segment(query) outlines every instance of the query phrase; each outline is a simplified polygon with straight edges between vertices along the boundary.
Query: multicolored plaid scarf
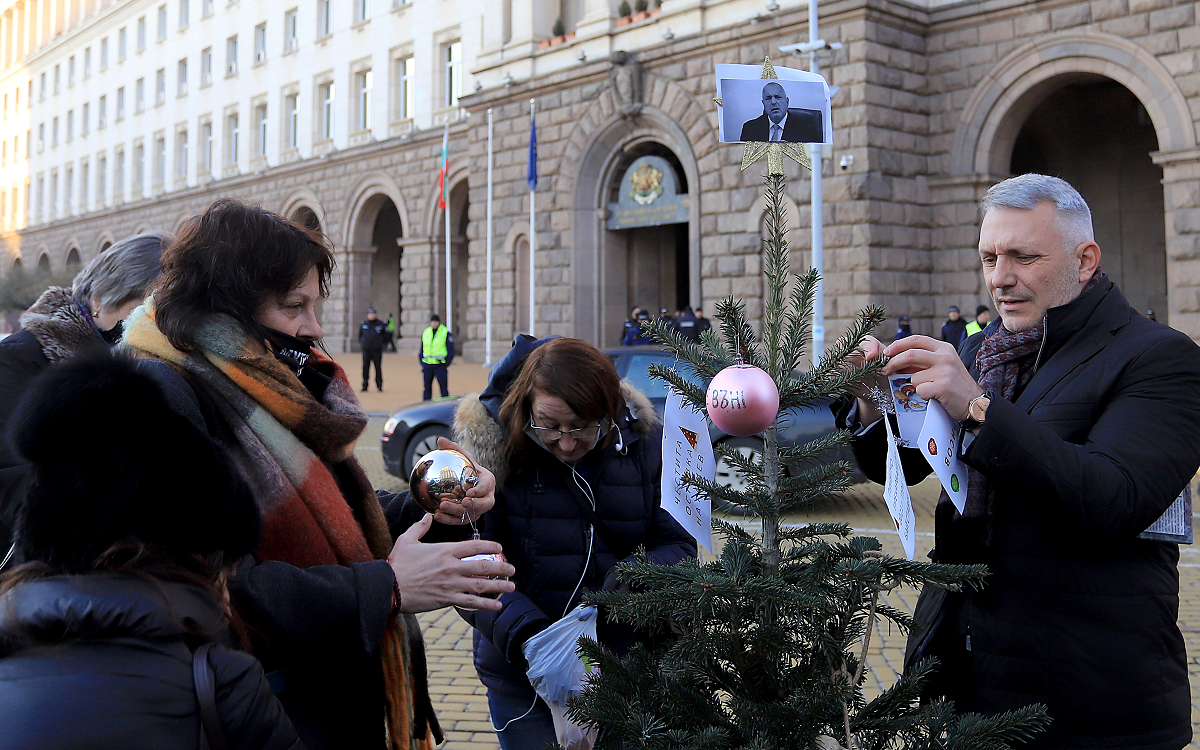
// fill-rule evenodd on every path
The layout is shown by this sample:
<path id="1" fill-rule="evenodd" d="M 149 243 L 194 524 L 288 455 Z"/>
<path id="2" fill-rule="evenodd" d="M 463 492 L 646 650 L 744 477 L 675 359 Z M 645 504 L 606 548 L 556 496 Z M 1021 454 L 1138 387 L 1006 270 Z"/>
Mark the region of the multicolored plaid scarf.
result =
<path id="1" fill-rule="evenodd" d="M 233 438 L 223 441 L 242 467 L 254 490 L 263 518 L 264 535 L 254 557 L 302 567 L 351 564 L 386 559 L 392 549 L 392 539 L 381 506 L 354 455 L 354 446 L 368 421 L 341 366 L 316 349 L 307 364 L 332 378 L 319 403 L 291 370 L 231 316 L 211 314 L 198 326 L 195 351 L 185 352 L 173 347 L 155 324 L 153 298 L 129 317 L 122 345 L 137 356 L 162 360 L 177 370 L 194 386 L 207 390 Z M 395 750 L 427 750 L 442 736 L 429 701 L 424 651 L 419 624 L 413 615 L 402 615 L 389 624 L 381 644 L 386 697 L 389 746 Z M 345 496 L 329 466 L 337 465 L 343 474 L 349 497 Z"/>
<path id="2" fill-rule="evenodd" d="M 976 355 L 976 369 L 979 373 L 978 384 L 990 398 L 1001 398 L 1014 403 L 1033 377 L 1038 362 L 1037 356 L 1043 345 L 1046 332 L 1045 319 L 1037 325 L 1025 331 L 1011 332 L 1001 322 L 990 328 Z M 991 482 L 975 469 L 968 467 L 969 483 L 963 517 L 969 519 L 983 519 L 985 523 L 983 543 L 990 546 L 992 531 L 992 519 L 995 490 Z M 1097 287 L 1107 276 L 1099 267 L 1081 292 L 1081 296 Z"/>

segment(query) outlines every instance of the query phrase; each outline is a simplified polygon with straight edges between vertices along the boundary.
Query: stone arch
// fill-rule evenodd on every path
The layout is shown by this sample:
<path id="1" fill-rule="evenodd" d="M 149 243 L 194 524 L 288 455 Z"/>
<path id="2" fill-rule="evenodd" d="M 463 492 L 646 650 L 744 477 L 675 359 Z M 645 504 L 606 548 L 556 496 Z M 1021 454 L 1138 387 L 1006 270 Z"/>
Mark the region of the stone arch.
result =
<path id="1" fill-rule="evenodd" d="M 574 136 L 566 148 L 556 169 L 548 165 L 547 173 L 554 175 L 554 188 L 562 197 L 559 204 L 571 206 L 572 241 L 573 317 L 576 336 L 595 342 L 605 341 L 603 302 L 603 245 L 606 231 L 597 211 L 607 203 L 606 193 L 613 181 L 624 151 L 652 141 L 670 149 L 680 164 L 690 197 L 688 236 L 690 305 L 701 306 L 700 200 L 702 177 L 720 169 L 715 126 L 707 113 L 689 92 L 670 80 L 647 74 L 643 88 L 647 97 L 636 116 L 620 110 L 609 88 L 578 117 Z"/>
<path id="2" fill-rule="evenodd" d="M 80 244 L 76 238 L 72 235 L 65 244 L 64 251 L 64 269 L 78 271 L 82 266 L 82 256 L 80 248 Z"/>
<path id="3" fill-rule="evenodd" d="M 96 241 L 95 248 L 95 254 L 97 255 L 112 246 L 116 242 L 115 237 L 110 230 L 102 230 Z"/>
<path id="4" fill-rule="evenodd" d="M 364 248 L 370 246 L 372 229 L 382 203 L 381 198 L 388 198 L 397 209 L 405 237 L 411 232 L 406 203 L 399 188 L 391 177 L 381 172 L 375 172 L 363 176 L 352 191 L 344 215 L 343 235 L 351 246 Z"/>
<path id="5" fill-rule="evenodd" d="M 178 237 L 187 221 L 188 221 L 197 215 L 191 212 L 182 212 L 177 217 L 169 230 L 173 237 Z"/>
<path id="6" fill-rule="evenodd" d="M 505 306 L 511 316 L 511 336 L 527 331 L 529 318 L 528 289 L 529 237 L 530 227 L 528 221 L 515 221 L 509 229 L 502 244 L 502 251 L 510 266 L 511 283 L 510 287 L 512 296 Z"/>
<path id="7" fill-rule="evenodd" d="M 36 265 L 36 273 L 50 275 L 53 271 L 53 267 L 50 255 L 43 245 L 39 250 L 37 255 L 38 259 Z"/>
<path id="8" fill-rule="evenodd" d="M 147 232 L 154 231 L 154 227 L 145 222 L 140 222 L 132 232 L 127 237 L 139 235 Z"/>
<path id="9" fill-rule="evenodd" d="M 1122 38 L 1097 32 L 1076 31 L 1050 35 L 1014 50 L 994 66 L 975 87 L 962 112 L 952 145 L 950 171 L 953 175 L 974 174 L 1006 175 L 1017 135 L 1023 122 L 1043 99 L 1060 86 L 1083 77 L 1103 76 L 1122 84 L 1142 102 L 1156 130 L 1160 151 L 1178 151 L 1196 147 L 1195 126 L 1185 97 L 1169 72 L 1155 56 L 1138 45 Z"/>
<path id="10" fill-rule="evenodd" d="M 329 230 L 325 208 L 314 192 L 307 188 L 300 188 L 289 195 L 282 203 L 279 213 L 286 218 L 295 220 L 298 215 L 303 215 L 306 219 L 308 214 L 315 218 L 321 230 L 325 232 Z"/>

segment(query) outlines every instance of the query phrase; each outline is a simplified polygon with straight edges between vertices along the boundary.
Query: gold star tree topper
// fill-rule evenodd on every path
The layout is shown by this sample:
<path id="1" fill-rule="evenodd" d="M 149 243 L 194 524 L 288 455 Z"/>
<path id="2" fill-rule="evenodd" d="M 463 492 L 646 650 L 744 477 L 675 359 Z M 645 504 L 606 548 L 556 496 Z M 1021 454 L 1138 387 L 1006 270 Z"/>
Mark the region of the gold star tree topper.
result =
<path id="1" fill-rule="evenodd" d="M 741 167 L 743 171 L 765 155 L 768 163 L 768 174 L 784 174 L 784 157 L 790 157 L 805 168 L 811 170 L 811 160 L 806 150 L 799 144 L 787 142 L 745 142 Z M 761 79 L 779 79 L 768 56 L 765 58 Z M 718 106 L 722 106 L 722 101 L 719 97 L 714 99 Z"/>

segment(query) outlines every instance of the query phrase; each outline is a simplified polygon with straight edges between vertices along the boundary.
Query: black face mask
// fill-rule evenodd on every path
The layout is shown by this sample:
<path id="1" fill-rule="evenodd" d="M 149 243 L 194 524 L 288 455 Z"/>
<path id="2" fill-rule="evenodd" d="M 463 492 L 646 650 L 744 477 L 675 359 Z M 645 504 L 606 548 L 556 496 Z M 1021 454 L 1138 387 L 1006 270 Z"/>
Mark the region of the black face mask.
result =
<path id="1" fill-rule="evenodd" d="M 312 356 L 313 342 L 272 329 L 267 328 L 266 333 L 268 350 L 281 362 L 290 368 L 302 383 L 318 401 L 321 401 L 332 378 L 306 365 Z"/>
<path id="2" fill-rule="evenodd" d="M 118 321 L 114 327 L 108 330 L 98 330 L 101 337 L 105 342 L 111 346 L 115 346 L 120 340 L 123 335 L 124 325 L 124 321 Z"/>

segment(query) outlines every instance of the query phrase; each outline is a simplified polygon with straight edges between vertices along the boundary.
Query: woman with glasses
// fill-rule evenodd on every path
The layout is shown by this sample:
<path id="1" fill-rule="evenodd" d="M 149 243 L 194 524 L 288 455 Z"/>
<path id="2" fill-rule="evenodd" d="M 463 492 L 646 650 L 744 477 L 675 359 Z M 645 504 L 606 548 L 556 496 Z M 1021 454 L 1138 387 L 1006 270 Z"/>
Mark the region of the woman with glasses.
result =
<path id="1" fill-rule="evenodd" d="M 500 596 L 501 610 L 462 612 L 474 628 L 474 663 L 487 690 L 491 716 L 503 749 L 538 748 L 557 742 L 549 708 L 536 696 L 526 676 L 525 642 L 573 609 L 586 592 L 617 587 L 616 563 L 631 557 L 643 545 L 652 560 L 667 565 L 697 554 L 695 541 L 660 505 L 662 423 L 647 397 L 619 379 L 611 359 L 595 347 L 578 339 L 553 337 L 537 340 L 521 335 L 505 358 L 494 367 L 486 391 L 462 400 L 455 414 L 454 429 L 460 443 L 496 474 L 496 506 L 483 519 L 483 538 L 500 542 L 515 570 L 516 591 Z M 621 654 L 638 639 L 633 629 L 600 618 L 598 640 Z"/>

